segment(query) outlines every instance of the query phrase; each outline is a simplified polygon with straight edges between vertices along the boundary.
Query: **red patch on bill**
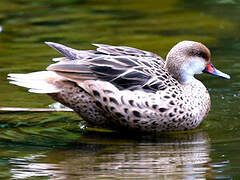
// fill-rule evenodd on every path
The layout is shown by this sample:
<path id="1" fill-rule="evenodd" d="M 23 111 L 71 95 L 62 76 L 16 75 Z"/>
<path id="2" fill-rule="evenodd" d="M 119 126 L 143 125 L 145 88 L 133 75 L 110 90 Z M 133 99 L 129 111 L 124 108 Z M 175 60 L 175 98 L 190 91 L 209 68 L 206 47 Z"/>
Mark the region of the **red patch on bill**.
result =
<path id="1" fill-rule="evenodd" d="M 214 72 L 215 71 L 210 62 L 209 64 L 208 62 L 207 69 L 209 72 Z"/>

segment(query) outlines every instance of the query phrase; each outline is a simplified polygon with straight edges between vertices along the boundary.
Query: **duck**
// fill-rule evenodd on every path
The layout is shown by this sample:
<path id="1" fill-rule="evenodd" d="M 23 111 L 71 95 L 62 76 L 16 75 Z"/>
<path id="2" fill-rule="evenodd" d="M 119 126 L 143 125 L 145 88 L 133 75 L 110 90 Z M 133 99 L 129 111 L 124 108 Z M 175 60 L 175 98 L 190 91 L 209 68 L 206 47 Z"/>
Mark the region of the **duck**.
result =
<path id="1" fill-rule="evenodd" d="M 49 46 L 61 53 L 64 57 L 53 58 L 54 63 L 48 66 L 45 71 L 41 71 L 24 74 L 9 74 L 8 78 L 11 84 L 29 88 L 29 92 L 46 94 L 56 101 L 74 110 L 81 117 L 85 120 L 88 126 L 122 130 L 125 132 L 132 131 L 148 132 L 152 133 L 170 131 L 182 131 L 194 129 L 206 118 L 210 110 L 211 104 L 210 96 L 206 87 L 198 80 L 193 76 L 196 74 L 206 73 L 226 79 L 230 79 L 230 76 L 216 69 L 212 64 L 210 51 L 206 46 L 199 42 L 184 40 L 174 45 L 167 55 L 165 60 L 161 57 L 151 52 L 126 46 L 117 46 L 102 44 L 92 44 L 97 47 L 96 50 L 77 50 L 58 43 L 50 42 L 44 42 Z"/>

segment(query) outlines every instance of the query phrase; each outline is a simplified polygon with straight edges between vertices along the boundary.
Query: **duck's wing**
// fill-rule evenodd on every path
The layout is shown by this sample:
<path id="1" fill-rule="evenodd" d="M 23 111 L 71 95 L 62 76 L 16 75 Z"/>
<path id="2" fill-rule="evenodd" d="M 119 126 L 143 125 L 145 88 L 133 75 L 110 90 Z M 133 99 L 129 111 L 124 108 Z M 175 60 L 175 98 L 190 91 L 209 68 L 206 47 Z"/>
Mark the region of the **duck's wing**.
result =
<path id="1" fill-rule="evenodd" d="M 71 80 L 78 82 L 85 80 L 102 80 L 110 82 L 117 86 L 120 89 L 144 89 L 154 91 L 165 88 L 174 82 L 173 78 L 167 73 L 163 67 L 164 61 L 160 57 L 149 52 L 140 50 L 133 48 L 128 47 L 103 45 L 98 45 L 97 51 L 80 51 L 55 43 L 46 43 L 60 52 L 66 56 L 66 58 L 60 59 L 60 62 L 50 65 L 46 70 L 54 71 L 59 74 Z"/>
<path id="2" fill-rule="evenodd" d="M 151 52 L 142 50 L 139 49 L 126 46 L 115 46 L 103 44 L 93 44 L 93 45 L 98 47 L 96 51 L 94 50 L 77 50 L 63 45 L 58 43 L 49 42 L 45 42 L 46 44 L 55 49 L 59 52 L 64 55 L 70 60 L 88 58 L 90 54 L 91 56 L 94 54 L 98 55 L 101 54 L 115 56 L 123 56 L 140 57 L 151 58 L 157 60 L 159 64 L 164 65 L 164 59 L 161 57 Z M 52 60 L 57 61 L 64 60 L 61 58 L 55 58 Z"/>
<path id="3" fill-rule="evenodd" d="M 99 52 L 110 55 L 115 56 L 128 56 L 137 57 L 152 58 L 157 60 L 159 64 L 160 64 L 164 65 L 164 61 L 163 58 L 151 52 L 138 49 L 126 46 L 115 46 L 103 44 L 92 44 L 98 47 L 97 50 Z"/>

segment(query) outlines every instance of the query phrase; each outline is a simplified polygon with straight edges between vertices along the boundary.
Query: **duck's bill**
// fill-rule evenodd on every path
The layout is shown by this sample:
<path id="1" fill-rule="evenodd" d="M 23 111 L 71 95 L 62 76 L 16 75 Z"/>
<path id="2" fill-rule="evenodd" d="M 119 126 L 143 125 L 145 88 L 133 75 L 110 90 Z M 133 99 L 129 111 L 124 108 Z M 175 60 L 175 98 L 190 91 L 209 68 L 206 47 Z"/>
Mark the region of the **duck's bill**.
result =
<path id="1" fill-rule="evenodd" d="M 218 70 L 213 66 L 211 62 L 209 62 L 207 66 L 203 71 L 205 73 L 212 74 L 210 75 L 218 76 L 225 79 L 230 79 L 231 77 L 229 75 L 222 72 Z"/>

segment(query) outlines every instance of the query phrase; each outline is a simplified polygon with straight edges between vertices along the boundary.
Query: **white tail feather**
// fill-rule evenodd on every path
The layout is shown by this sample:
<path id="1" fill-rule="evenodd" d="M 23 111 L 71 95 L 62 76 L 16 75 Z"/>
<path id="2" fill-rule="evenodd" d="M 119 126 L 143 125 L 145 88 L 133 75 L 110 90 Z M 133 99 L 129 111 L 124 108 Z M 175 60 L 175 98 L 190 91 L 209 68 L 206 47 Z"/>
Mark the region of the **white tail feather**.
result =
<path id="1" fill-rule="evenodd" d="M 54 84 L 55 81 L 62 79 L 62 77 L 61 77 L 55 73 L 50 71 L 38 71 L 40 72 L 36 72 L 25 74 L 8 74 L 9 77 L 7 78 L 11 80 L 10 83 L 13 84 L 24 87 L 29 88 L 29 92 L 38 93 L 56 93 L 60 91 L 62 89 L 60 89 L 56 86 Z"/>

